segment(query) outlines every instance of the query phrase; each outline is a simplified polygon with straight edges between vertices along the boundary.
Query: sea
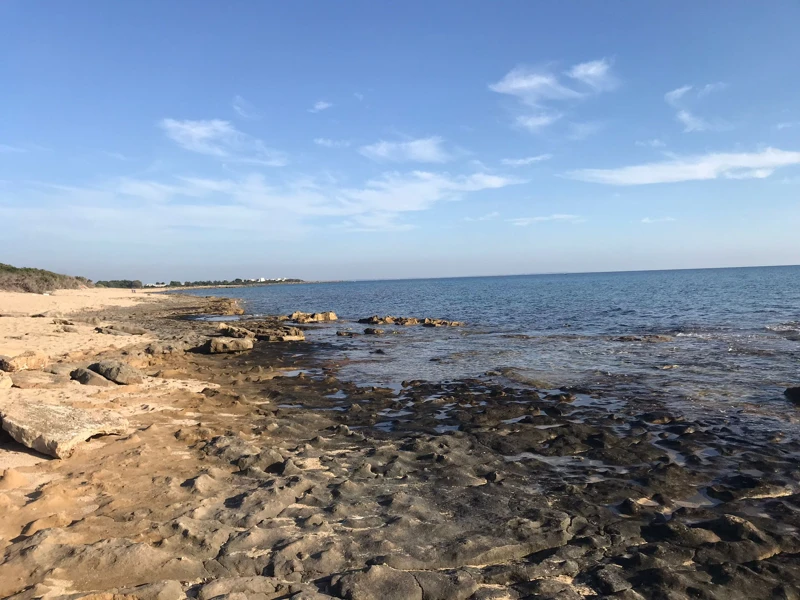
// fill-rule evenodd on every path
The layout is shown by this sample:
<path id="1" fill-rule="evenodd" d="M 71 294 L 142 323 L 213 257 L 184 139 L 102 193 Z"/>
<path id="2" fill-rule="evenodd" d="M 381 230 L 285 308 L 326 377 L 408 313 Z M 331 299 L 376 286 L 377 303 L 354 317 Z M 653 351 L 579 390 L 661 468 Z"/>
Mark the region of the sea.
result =
<path id="1" fill-rule="evenodd" d="M 306 334 L 310 341 L 317 341 L 339 366 L 338 377 L 364 385 L 399 387 L 404 380 L 444 381 L 498 375 L 514 384 L 547 388 L 575 387 L 631 398 L 656 398 L 690 413 L 748 413 L 800 424 L 800 411 L 782 395 L 785 388 L 800 384 L 800 266 L 743 268 L 334 282 L 186 291 L 199 295 L 218 295 L 241 299 L 249 315 L 288 314 L 298 310 L 307 312 L 336 311 L 340 321 L 312 327 Z M 364 330 L 355 320 L 373 315 L 429 317 L 465 321 L 466 327 L 438 328 L 381 326 L 386 336 L 336 337 L 336 330 Z"/>

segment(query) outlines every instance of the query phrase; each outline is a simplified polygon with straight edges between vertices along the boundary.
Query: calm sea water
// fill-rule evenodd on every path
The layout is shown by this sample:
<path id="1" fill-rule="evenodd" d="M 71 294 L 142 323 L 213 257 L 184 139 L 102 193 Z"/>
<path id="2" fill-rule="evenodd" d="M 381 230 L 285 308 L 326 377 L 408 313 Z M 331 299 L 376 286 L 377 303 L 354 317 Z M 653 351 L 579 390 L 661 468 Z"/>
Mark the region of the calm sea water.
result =
<path id="1" fill-rule="evenodd" d="M 346 358 L 339 375 L 366 383 L 395 384 L 405 379 L 447 380 L 480 375 L 488 371 L 504 370 L 511 378 L 544 386 L 592 386 L 628 394 L 650 394 L 710 410 L 742 409 L 777 414 L 795 410 L 781 395 L 786 386 L 800 384 L 800 266 L 726 269 L 348 282 L 194 291 L 200 295 L 213 294 L 241 298 L 250 314 L 287 314 L 293 311 L 335 311 L 343 321 L 314 329 L 308 337 L 331 342 Z M 344 338 L 334 336 L 335 329 L 364 328 L 351 321 L 374 314 L 445 318 L 467 321 L 467 328 L 384 327 L 399 334 L 380 337 Z M 619 341 L 620 336 L 668 335 L 667 341 Z"/>

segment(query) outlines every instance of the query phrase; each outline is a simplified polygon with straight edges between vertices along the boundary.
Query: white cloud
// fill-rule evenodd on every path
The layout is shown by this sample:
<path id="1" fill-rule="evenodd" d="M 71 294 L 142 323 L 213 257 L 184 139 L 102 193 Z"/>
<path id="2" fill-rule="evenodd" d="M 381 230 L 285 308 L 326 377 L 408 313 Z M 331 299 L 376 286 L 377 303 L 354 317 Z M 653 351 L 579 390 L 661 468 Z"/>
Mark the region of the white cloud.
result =
<path id="1" fill-rule="evenodd" d="M 288 163 L 283 153 L 266 147 L 262 141 L 238 130 L 228 121 L 215 119 L 211 120 L 178 120 L 166 118 L 161 121 L 160 125 L 170 139 L 186 150 L 235 162 L 258 164 L 266 166 L 283 166 Z"/>
<path id="2" fill-rule="evenodd" d="M 800 152 L 785 151 L 773 148 L 767 148 L 758 152 L 748 153 L 716 153 L 672 159 L 667 161 L 610 169 L 582 169 L 569 172 L 567 176 L 577 180 L 614 185 L 640 185 L 717 179 L 721 177 L 731 179 L 764 178 L 769 177 L 778 168 L 794 165 L 800 165 Z"/>
<path id="3" fill-rule="evenodd" d="M 540 155 L 532 156 L 519 159 L 502 159 L 501 163 L 505 165 L 510 166 L 516 167 L 525 166 L 539 162 L 548 160 L 552 158 L 552 154 L 542 154 Z"/>
<path id="4" fill-rule="evenodd" d="M 654 139 L 635 142 L 636 146 L 644 147 L 659 148 L 667 146 L 663 141 L 657 138 Z"/>
<path id="5" fill-rule="evenodd" d="M 256 111 L 254 106 L 240 95 L 236 95 L 232 102 L 232 107 L 237 114 L 242 117 L 248 119 L 257 119 L 261 117 Z"/>
<path id="6" fill-rule="evenodd" d="M 363 94 L 356 92 L 352 95 L 359 101 L 363 101 L 365 97 Z"/>
<path id="7" fill-rule="evenodd" d="M 477 217 L 465 217 L 464 220 L 470 222 L 477 222 L 493 220 L 500 216 L 500 212 L 491 212 L 484 215 Z"/>
<path id="8" fill-rule="evenodd" d="M 547 216 L 529 217 L 508 219 L 507 221 L 511 223 L 515 226 L 528 226 L 536 223 L 554 221 L 573 222 L 578 222 L 582 219 L 579 215 L 565 214 L 555 214 Z"/>
<path id="9" fill-rule="evenodd" d="M 453 158 L 443 147 L 443 139 L 437 136 L 423 138 L 402 142 L 388 142 L 382 140 L 373 144 L 362 146 L 358 152 L 374 161 L 402 162 L 445 163 Z"/>
<path id="10" fill-rule="evenodd" d="M 798 126 L 800 126 L 800 121 L 797 121 L 793 122 L 785 122 L 779 123 L 776 125 L 776 129 L 781 130 L 791 128 Z"/>
<path id="11" fill-rule="evenodd" d="M 586 62 L 575 65 L 566 73 L 569 77 L 585 84 L 597 91 L 609 91 L 615 89 L 618 85 L 618 80 L 611 72 L 611 63 L 608 59 L 604 58 L 603 59 Z"/>
<path id="12" fill-rule="evenodd" d="M 331 108 L 334 104 L 324 101 L 319 100 L 315 103 L 312 108 L 308 110 L 308 112 L 317 113 Z"/>
<path id="13" fill-rule="evenodd" d="M 327 138 L 315 138 L 314 143 L 320 146 L 328 148 L 342 148 L 349 147 L 352 143 L 348 140 L 335 140 Z"/>
<path id="14" fill-rule="evenodd" d="M 654 218 L 646 217 L 641 220 L 642 223 L 647 224 L 651 224 L 669 222 L 673 222 L 677 220 L 672 217 L 666 217 Z"/>
<path id="15" fill-rule="evenodd" d="M 521 115 L 516 118 L 516 124 L 519 126 L 532 132 L 536 132 L 548 126 L 562 118 L 563 115 L 559 113 L 542 113 L 535 115 Z"/>
<path id="16" fill-rule="evenodd" d="M 564 73 L 558 74 L 547 68 L 535 68 L 524 66 L 515 67 L 500 80 L 488 86 L 491 91 L 510 96 L 518 100 L 524 113 L 515 117 L 515 124 L 532 132 L 537 132 L 559 120 L 564 114 L 554 106 L 579 100 L 614 89 L 618 86 L 618 80 L 611 71 L 611 62 L 604 58 L 574 65 Z M 538 109 L 533 113 L 529 112 L 531 108 Z"/>

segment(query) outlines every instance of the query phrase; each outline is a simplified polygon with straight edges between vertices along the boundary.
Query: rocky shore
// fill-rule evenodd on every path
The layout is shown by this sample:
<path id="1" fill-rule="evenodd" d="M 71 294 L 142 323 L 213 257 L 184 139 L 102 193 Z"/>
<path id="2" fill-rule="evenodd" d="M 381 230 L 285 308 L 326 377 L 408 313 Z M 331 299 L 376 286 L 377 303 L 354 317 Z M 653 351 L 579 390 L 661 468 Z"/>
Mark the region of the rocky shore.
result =
<path id="1" fill-rule="evenodd" d="M 404 600 L 577 599 L 800 599 L 800 441 L 795 434 L 767 431 L 751 423 L 713 415 L 690 422 L 658 398 L 608 396 L 591 389 L 539 389 L 511 384 L 499 373 L 479 374 L 473 379 L 440 383 L 407 380 L 400 389 L 364 387 L 337 378 L 337 357 L 320 344 L 304 341 L 303 329 L 336 318 L 332 313 L 295 314 L 290 326 L 285 318 L 215 322 L 185 318 L 205 314 L 233 314 L 242 311 L 230 301 L 163 295 L 157 301 L 33 319 L 41 329 L 46 318 L 54 336 L 92 336 L 78 351 L 57 356 L 37 347 L 3 377 L 15 387 L 0 390 L 4 434 L 0 442 L 0 598 L 40 598 L 178 600 L 183 598 Z M 370 317 L 363 324 L 424 324 L 424 318 Z M 48 445 L 65 428 L 72 436 Z M 24 448 L 12 438 L 49 456 Z"/>

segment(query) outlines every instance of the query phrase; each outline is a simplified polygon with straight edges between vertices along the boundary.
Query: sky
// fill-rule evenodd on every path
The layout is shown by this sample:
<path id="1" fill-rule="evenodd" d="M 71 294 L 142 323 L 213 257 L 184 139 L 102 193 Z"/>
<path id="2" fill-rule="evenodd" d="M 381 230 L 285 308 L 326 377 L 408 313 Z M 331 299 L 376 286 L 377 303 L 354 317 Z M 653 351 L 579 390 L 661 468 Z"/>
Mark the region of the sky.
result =
<path id="1" fill-rule="evenodd" d="M 306 279 L 361 279 L 735 266 L 800 263 L 800 4 L 794 0 L 637 2 L 421 1 L 263 2 L 193 0 L 116 2 L 78 0 L 48 3 L 8 0 L 0 2 L 0 262 L 45 268 L 97 279 L 188 280 L 245 277 L 298 277 Z"/>

